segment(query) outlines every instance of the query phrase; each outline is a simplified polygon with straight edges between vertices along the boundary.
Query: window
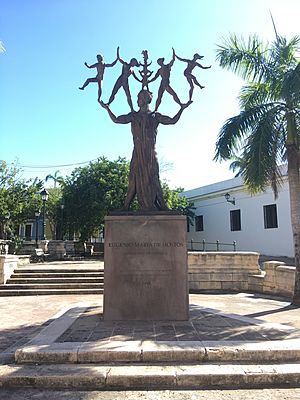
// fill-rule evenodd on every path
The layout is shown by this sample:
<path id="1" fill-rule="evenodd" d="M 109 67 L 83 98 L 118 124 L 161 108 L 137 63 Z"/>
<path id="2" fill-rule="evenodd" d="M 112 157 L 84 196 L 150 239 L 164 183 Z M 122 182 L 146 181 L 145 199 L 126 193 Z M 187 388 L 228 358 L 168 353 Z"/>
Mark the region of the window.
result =
<path id="1" fill-rule="evenodd" d="M 264 228 L 267 229 L 274 228 L 278 228 L 277 211 L 277 209 L 276 204 L 270 204 L 272 205 L 267 205 L 263 206 L 264 216 Z"/>
<path id="2" fill-rule="evenodd" d="M 204 230 L 203 221 L 203 215 L 199 215 L 201 216 L 196 216 L 195 219 L 195 231 L 202 231 Z"/>
<path id="3" fill-rule="evenodd" d="M 190 221 L 188 216 L 187 219 L 187 232 L 190 232 Z"/>
<path id="4" fill-rule="evenodd" d="M 230 211 L 230 225 L 231 231 L 240 231 L 241 229 L 241 215 L 240 210 L 234 210 Z"/>
<path id="5" fill-rule="evenodd" d="M 32 224 L 26 224 L 25 227 L 25 240 L 31 240 L 32 234 Z"/>

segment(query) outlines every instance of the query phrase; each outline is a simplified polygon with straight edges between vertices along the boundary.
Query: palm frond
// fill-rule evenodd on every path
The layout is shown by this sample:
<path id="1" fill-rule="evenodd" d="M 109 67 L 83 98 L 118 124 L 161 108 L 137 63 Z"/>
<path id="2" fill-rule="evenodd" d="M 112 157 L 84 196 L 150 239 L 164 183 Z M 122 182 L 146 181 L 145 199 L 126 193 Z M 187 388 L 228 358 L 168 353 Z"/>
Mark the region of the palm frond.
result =
<path id="1" fill-rule="evenodd" d="M 274 104 L 270 103 L 257 106 L 243 111 L 238 115 L 228 119 L 222 127 L 219 133 L 216 144 L 216 152 L 213 160 L 227 160 L 233 157 L 237 153 L 238 153 L 244 145 L 244 140 L 255 128 L 257 121 L 269 110 L 274 108 Z"/>
<path id="2" fill-rule="evenodd" d="M 299 106 L 300 100 L 300 63 L 298 63 L 295 68 L 288 70 L 285 74 L 283 79 L 281 93 L 283 98 L 287 99 L 290 104 L 293 108 Z"/>
<path id="3" fill-rule="evenodd" d="M 240 92 L 239 99 L 240 108 L 245 110 L 250 109 L 259 105 L 270 102 L 273 98 L 270 92 L 270 83 L 252 83 L 242 87 Z"/>
<path id="4" fill-rule="evenodd" d="M 245 169 L 245 161 L 242 157 L 234 156 L 233 160 L 229 166 L 229 169 L 233 171 L 234 172 L 238 171 L 237 172 L 234 177 L 238 177 L 243 176 Z"/>
<path id="5" fill-rule="evenodd" d="M 242 37 L 238 37 L 235 35 L 230 35 L 228 39 L 224 39 L 224 45 L 219 45 L 216 58 L 222 68 L 225 68 L 232 71 L 247 81 L 254 81 L 259 82 L 268 80 L 273 73 L 269 60 L 267 48 L 263 44 L 256 35 L 250 35 L 247 44 Z"/>
<path id="6" fill-rule="evenodd" d="M 296 55 L 300 48 L 300 36 L 295 36 L 288 42 L 286 38 L 279 35 L 272 44 L 270 52 L 271 52 L 271 57 L 273 61 L 273 65 L 275 69 L 279 69 L 283 72 L 286 72 L 289 68 L 294 68 L 297 63 L 297 59 Z"/>
<path id="7" fill-rule="evenodd" d="M 243 155 L 245 161 L 245 165 L 244 181 L 250 192 L 255 193 L 263 191 L 270 183 L 276 197 L 280 183 L 278 168 L 278 160 L 282 151 L 282 140 L 278 134 L 277 123 L 274 124 L 278 117 L 278 107 L 275 107 L 262 115 L 248 138 Z"/>

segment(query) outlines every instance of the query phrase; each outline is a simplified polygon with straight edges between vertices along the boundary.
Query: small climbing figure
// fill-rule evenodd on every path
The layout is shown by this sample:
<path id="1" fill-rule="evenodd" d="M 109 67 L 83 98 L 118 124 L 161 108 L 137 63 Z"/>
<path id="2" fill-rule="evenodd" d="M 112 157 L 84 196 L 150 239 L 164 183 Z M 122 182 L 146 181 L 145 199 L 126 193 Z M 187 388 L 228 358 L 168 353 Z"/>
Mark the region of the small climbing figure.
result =
<path id="1" fill-rule="evenodd" d="M 113 67 L 116 63 L 118 59 L 117 57 L 113 63 L 107 64 L 106 65 L 103 61 L 103 56 L 98 54 L 97 57 L 97 63 L 90 65 L 88 65 L 85 61 L 85 66 L 90 69 L 92 68 L 96 68 L 97 69 L 97 73 L 96 77 L 92 78 L 88 78 L 85 82 L 82 87 L 79 87 L 80 90 L 84 90 L 86 86 L 90 83 L 97 82 L 98 84 L 98 100 L 99 102 L 101 97 L 102 91 L 102 82 L 104 74 L 105 68 L 108 67 Z"/>
<path id="2" fill-rule="evenodd" d="M 203 69 L 207 69 L 211 68 L 211 66 L 205 67 L 200 64 L 195 60 L 200 60 L 205 57 L 199 55 L 198 53 L 195 53 L 192 60 L 182 58 L 175 54 L 176 58 L 179 60 L 187 63 L 187 67 L 184 72 L 184 74 L 190 86 L 189 97 L 189 101 L 190 99 L 191 101 L 194 88 L 194 84 L 203 89 L 204 87 L 198 82 L 196 78 L 192 73 L 193 69 L 197 66 Z"/>
<path id="3" fill-rule="evenodd" d="M 133 67 L 137 67 L 140 65 L 139 64 L 136 58 L 132 58 L 129 63 L 126 62 L 120 58 L 119 53 L 119 46 L 117 49 L 117 59 L 121 62 L 123 66 L 122 68 L 122 72 L 120 76 L 117 80 L 115 84 L 108 102 L 107 105 L 108 106 L 111 104 L 115 97 L 115 96 L 120 88 L 123 87 L 124 90 L 127 98 L 128 103 L 130 107 L 131 111 L 134 111 L 129 87 L 128 80 L 130 76 L 133 72 Z"/>
<path id="4" fill-rule="evenodd" d="M 166 91 L 170 94 L 171 94 L 175 102 L 181 106 L 182 106 L 182 104 L 175 91 L 171 88 L 170 83 L 170 77 L 171 69 L 174 63 L 175 59 L 175 52 L 173 48 L 173 55 L 172 59 L 168 64 L 164 64 L 164 58 L 160 58 L 156 61 L 160 66 L 156 74 L 152 79 L 147 82 L 150 83 L 157 79 L 160 75 L 161 81 L 160 86 L 158 92 L 158 96 L 156 102 L 155 108 L 155 112 L 157 111 L 159 106 L 161 103 L 162 97 L 165 91 Z"/>

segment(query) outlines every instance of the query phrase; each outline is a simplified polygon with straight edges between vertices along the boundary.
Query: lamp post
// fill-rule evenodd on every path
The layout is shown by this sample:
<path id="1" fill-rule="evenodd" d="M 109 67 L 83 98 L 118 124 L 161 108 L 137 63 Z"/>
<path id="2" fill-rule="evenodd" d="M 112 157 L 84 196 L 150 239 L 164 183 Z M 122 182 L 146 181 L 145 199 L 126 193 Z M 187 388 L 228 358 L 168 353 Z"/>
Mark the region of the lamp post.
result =
<path id="1" fill-rule="evenodd" d="M 35 238 L 36 248 L 38 248 L 38 219 L 40 215 L 40 211 L 36 211 L 35 214 Z"/>
<path id="2" fill-rule="evenodd" d="M 45 234 L 45 216 L 45 205 L 48 199 L 49 195 L 46 189 L 44 188 L 40 193 L 42 201 L 43 201 L 43 216 L 42 233 L 42 240 L 44 240 L 46 239 Z"/>
<path id="3" fill-rule="evenodd" d="M 60 204 L 61 212 L 61 240 L 63 240 L 63 222 L 64 212 L 64 208 L 65 206 L 63 202 Z"/>
<path id="4" fill-rule="evenodd" d="M 4 237 L 6 241 L 8 237 L 8 222 L 10 218 L 10 213 L 8 210 L 5 216 L 4 229 Z"/>

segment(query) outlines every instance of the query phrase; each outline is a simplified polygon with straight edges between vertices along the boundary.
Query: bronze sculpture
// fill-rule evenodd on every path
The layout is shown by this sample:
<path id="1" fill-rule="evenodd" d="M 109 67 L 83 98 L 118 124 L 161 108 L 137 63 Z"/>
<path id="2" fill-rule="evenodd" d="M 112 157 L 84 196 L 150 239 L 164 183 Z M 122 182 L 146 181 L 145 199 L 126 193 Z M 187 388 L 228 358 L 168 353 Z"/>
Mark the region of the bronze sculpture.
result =
<path id="1" fill-rule="evenodd" d="M 155 110 L 156 112 L 161 102 L 164 91 L 166 91 L 171 94 L 175 102 L 181 106 L 182 104 L 177 95 L 175 91 L 171 88 L 170 83 L 170 77 L 171 69 L 174 63 L 175 59 L 175 52 L 173 48 L 173 55 L 172 59 L 168 64 L 164 64 L 164 58 L 160 58 L 156 61 L 160 66 L 160 67 L 155 75 L 149 82 L 150 83 L 157 79 L 160 75 L 161 79 L 160 87 L 159 87 L 157 100 L 156 101 Z"/>
<path id="2" fill-rule="evenodd" d="M 152 93 L 146 90 L 141 90 L 138 95 L 138 101 L 139 111 L 116 117 L 110 109 L 109 106 L 101 101 L 100 104 L 108 111 L 109 115 L 113 122 L 123 124 L 131 123 L 131 129 L 133 137 L 134 148 L 130 165 L 129 184 L 126 198 L 124 206 L 124 210 L 128 210 L 135 196 L 136 196 L 140 207 L 143 211 L 167 210 L 164 200 L 159 178 L 159 167 L 156 155 L 155 147 L 158 124 L 168 125 L 177 123 L 183 111 L 191 102 L 181 106 L 177 114 L 172 118 L 149 110 L 149 105 L 152 99 Z"/>
<path id="3" fill-rule="evenodd" d="M 203 69 L 207 69 L 211 68 L 211 66 L 205 67 L 196 61 L 197 59 L 201 59 L 204 57 L 202 56 L 201 56 L 197 53 L 195 53 L 192 60 L 182 58 L 175 54 L 176 58 L 181 61 L 188 63 L 187 67 L 184 72 L 184 76 L 185 76 L 190 86 L 189 97 L 189 101 L 190 99 L 191 101 L 194 88 L 194 84 L 203 89 L 204 87 L 198 82 L 196 78 L 192 73 L 193 69 L 197 66 Z"/>
<path id="4" fill-rule="evenodd" d="M 87 68 L 92 69 L 90 68 L 95 68 L 97 69 L 97 73 L 96 77 L 92 78 L 88 78 L 82 86 L 83 87 L 79 87 L 80 90 L 84 90 L 85 88 L 89 83 L 96 82 L 98 83 L 98 100 L 99 102 L 101 97 L 102 91 L 102 82 L 104 74 L 105 68 L 108 67 L 113 67 L 116 63 L 118 59 L 117 57 L 113 63 L 107 64 L 106 65 L 103 61 L 103 56 L 98 54 L 97 57 L 97 63 L 93 64 L 89 66 L 86 62 L 84 63 Z"/>
<path id="5" fill-rule="evenodd" d="M 120 58 L 119 53 L 119 48 L 118 46 L 117 52 L 117 56 L 118 60 L 122 63 L 123 67 L 122 68 L 122 72 L 120 76 L 117 80 L 112 91 L 112 93 L 107 104 L 108 105 L 110 105 L 114 99 L 116 94 L 122 86 L 124 90 L 127 98 L 128 103 L 132 111 L 134 110 L 133 107 L 128 81 L 129 78 L 133 71 L 133 67 L 135 67 L 139 66 L 137 59 L 133 58 L 131 59 L 129 63 L 126 62 Z"/>
<path id="6" fill-rule="evenodd" d="M 142 89 L 147 88 L 145 89 L 149 90 L 149 79 L 153 72 L 148 69 L 152 62 L 148 63 L 148 52 L 147 50 L 143 50 L 142 53 L 143 55 L 144 63 L 138 63 L 140 64 L 138 65 L 143 67 L 142 71 L 139 71 L 139 75 L 140 74 L 142 79 L 139 79 L 133 71 L 133 75 L 136 80 L 142 83 Z"/>
<path id="7" fill-rule="evenodd" d="M 98 100 L 101 106 L 106 109 L 110 117 L 114 123 L 123 124 L 131 124 L 134 146 L 130 166 L 129 181 L 127 193 L 123 211 L 128 211 L 136 195 L 141 212 L 142 211 L 149 212 L 158 211 L 167 211 L 168 209 L 165 203 L 159 177 L 159 167 L 155 149 L 157 130 L 159 124 L 167 125 L 176 124 L 180 118 L 184 109 L 188 107 L 192 102 L 193 89 L 195 84 L 203 88 L 197 81 L 191 72 L 195 66 L 199 66 L 204 69 L 211 68 L 202 66 L 195 61 L 200 58 L 204 58 L 195 53 L 193 60 L 182 59 L 176 55 L 174 48 L 172 60 L 168 64 L 164 64 L 164 58 L 160 58 L 156 61 L 161 66 L 153 78 L 149 79 L 152 73 L 148 68 L 152 62 L 148 63 L 148 50 L 142 51 L 144 62 L 140 63 L 133 57 L 129 63 L 122 60 L 119 55 L 119 46 L 117 52 L 117 59 L 113 64 L 118 60 L 123 64 L 122 71 L 113 88 L 109 101 L 106 103 L 100 100 L 101 92 Z M 182 61 L 189 63 L 184 73 L 190 85 L 189 99 L 188 103 L 184 104 L 180 101 L 177 95 L 170 85 L 170 77 L 171 69 L 175 61 L 175 57 Z M 131 111 L 127 114 L 116 116 L 110 108 L 116 94 L 121 87 L 124 89 L 127 99 Z M 180 107 L 179 111 L 172 117 L 160 114 L 157 110 L 161 102 L 164 90 L 171 94 L 174 100 Z M 142 84 L 142 89 L 138 94 L 138 102 L 139 110 L 136 112 L 133 107 L 128 81 L 131 74 Z M 161 76 L 161 81 L 155 106 L 153 113 L 149 108 L 153 96 L 149 89 L 149 84 Z M 139 72 L 141 79 L 137 77 L 132 68 L 139 66 L 144 68 Z M 94 80 L 87 80 L 86 82 L 94 82 Z"/>

